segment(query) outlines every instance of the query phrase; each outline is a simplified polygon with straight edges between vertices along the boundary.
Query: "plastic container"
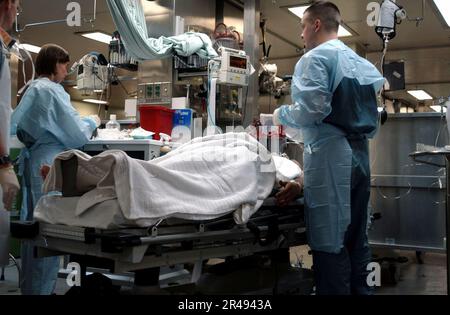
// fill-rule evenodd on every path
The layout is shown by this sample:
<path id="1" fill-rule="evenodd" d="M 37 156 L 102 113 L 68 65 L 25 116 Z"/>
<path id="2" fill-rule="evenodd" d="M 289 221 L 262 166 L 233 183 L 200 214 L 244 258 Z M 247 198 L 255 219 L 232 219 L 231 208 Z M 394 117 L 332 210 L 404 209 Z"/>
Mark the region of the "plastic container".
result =
<path id="1" fill-rule="evenodd" d="M 159 133 L 164 133 L 170 135 L 172 134 L 174 109 L 172 110 L 162 106 L 150 105 L 142 105 L 139 107 L 140 117 L 140 124 L 142 128 L 148 131 L 154 132 L 156 134 L 152 137 L 156 140 L 160 140 L 160 136 Z"/>
<path id="2" fill-rule="evenodd" d="M 191 128 L 193 120 L 193 110 L 191 109 L 178 109 L 174 111 L 173 122 L 173 127 L 180 126 L 185 126 L 189 128 Z"/>
<path id="3" fill-rule="evenodd" d="M 112 130 L 110 129 L 116 129 L 120 131 L 120 125 L 117 121 L 116 115 L 111 114 L 110 117 L 110 121 L 106 123 L 106 129 Z"/>

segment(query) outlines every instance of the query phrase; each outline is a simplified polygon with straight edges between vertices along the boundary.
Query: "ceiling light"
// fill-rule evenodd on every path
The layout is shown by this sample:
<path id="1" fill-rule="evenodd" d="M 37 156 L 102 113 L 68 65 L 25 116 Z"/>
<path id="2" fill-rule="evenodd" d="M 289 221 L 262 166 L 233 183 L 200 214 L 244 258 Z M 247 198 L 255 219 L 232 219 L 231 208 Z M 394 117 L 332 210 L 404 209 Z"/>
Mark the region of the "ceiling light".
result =
<path id="1" fill-rule="evenodd" d="M 304 13 L 309 6 L 310 5 L 306 5 L 304 6 L 291 7 L 287 9 L 299 18 L 302 19 Z M 346 37 L 353 36 L 344 26 L 340 25 L 338 31 L 338 37 Z"/>
<path id="2" fill-rule="evenodd" d="M 449 27 L 450 27 L 450 1 L 446 0 L 434 0 L 434 3 L 440 12 L 440 13 Z"/>
<path id="3" fill-rule="evenodd" d="M 34 46 L 36 45 L 26 44 L 20 44 L 20 48 L 21 48 L 30 52 L 35 53 L 39 53 L 39 52 L 41 48 L 42 47 Z"/>
<path id="4" fill-rule="evenodd" d="M 423 90 L 410 90 L 406 92 L 411 95 L 416 98 L 416 99 L 420 101 L 427 100 L 433 100 L 433 97 L 428 94 L 428 93 Z"/>
<path id="5" fill-rule="evenodd" d="M 301 19 L 302 19 L 304 13 L 309 6 L 299 6 L 295 7 L 291 7 L 287 9 L 292 12 L 295 15 Z"/>
<path id="6" fill-rule="evenodd" d="M 104 43 L 108 44 L 111 42 L 112 38 L 112 36 L 101 32 L 92 32 L 88 33 L 77 33 L 84 37 L 94 40 Z"/>
<path id="7" fill-rule="evenodd" d="M 95 93 L 101 93 L 105 91 L 100 89 L 97 90 L 97 89 L 92 91 Z M 74 86 L 71 88 L 78 90 L 83 91 L 81 88 L 81 90 L 77 87 L 79 86 Z M 85 90 L 87 90 L 86 88 Z"/>
<path id="8" fill-rule="evenodd" d="M 433 105 L 429 107 L 434 110 L 436 112 L 442 113 L 441 112 L 445 113 L 447 112 L 447 108 L 444 106 L 437 105 Z"/>
<path id="9" fill-rule="evenodd" d="M 94 104 L 99 104 L 103 105 L 104 104 L 109 104 L 107 103 L 109 102 L 100 100 L 92 99 L 84 99 L 81 101 Z"/>
<path id="10" fill-rule="evenodd" d="M 348 37 L 353 36 L 346 28 L 341 25 L 340 24 L 338 31 L 338 37 Z"/>

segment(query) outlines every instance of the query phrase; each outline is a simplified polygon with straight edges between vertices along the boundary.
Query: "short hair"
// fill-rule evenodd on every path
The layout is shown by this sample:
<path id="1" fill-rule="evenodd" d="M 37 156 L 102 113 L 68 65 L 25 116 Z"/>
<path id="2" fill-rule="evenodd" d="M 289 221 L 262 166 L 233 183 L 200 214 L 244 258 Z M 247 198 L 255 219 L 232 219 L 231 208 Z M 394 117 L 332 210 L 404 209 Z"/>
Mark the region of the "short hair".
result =
<path id="1" fill-rule="evenodd" d="M 329 1 L 324 1 L 320 0 L 315 2 L 305 10 L 305 13 L 308 13 L 310 17 L 313 21 L 318 19 L 323 23 L 324 29 L 328 32 L 338 32 L 339 26 L 341 22 L 341 17 L 340 12 L 337 6 Z"/>
<path id="2" fill-rule="evenodd" d="M 63 48 L 57 45 L 53 44 L 48 44 L 43 46 L 40 50 L 38 55 L 36 59 L 36 72 L 38 76 L 45 75 L 51 75 L 56 73 L 56 67 L 57 63 L 66 63 L 70 61 L 69 53 Z"/>

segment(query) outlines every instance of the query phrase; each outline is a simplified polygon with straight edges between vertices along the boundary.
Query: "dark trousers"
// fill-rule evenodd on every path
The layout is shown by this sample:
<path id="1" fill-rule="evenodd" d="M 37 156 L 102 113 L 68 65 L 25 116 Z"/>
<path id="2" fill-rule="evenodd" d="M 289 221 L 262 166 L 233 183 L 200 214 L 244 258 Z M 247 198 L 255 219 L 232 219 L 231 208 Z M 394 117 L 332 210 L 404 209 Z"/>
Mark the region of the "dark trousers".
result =
<path id="1" fill-rule="evenodd" d="M 317 251 L 313 251 L 313 264 L 316 287 L 316 293 L 319 295 L 347 295 L 351 294 L 360 295 L 372 294 L 373 290 L 367 284 L 367 278 L 369 274 L 367 267 L 371 260 L 371 254 L 368 242 L 367 232 L 368 216 L 368 204 L 370 196 L 370 169 L 368 153 L 368 145 L 366 140 L 349 140 L 353 153 L 351 187 L 351 222 L 346 232 L 344 242 L 344 246 L 340 253 L 335 254 Z"/>

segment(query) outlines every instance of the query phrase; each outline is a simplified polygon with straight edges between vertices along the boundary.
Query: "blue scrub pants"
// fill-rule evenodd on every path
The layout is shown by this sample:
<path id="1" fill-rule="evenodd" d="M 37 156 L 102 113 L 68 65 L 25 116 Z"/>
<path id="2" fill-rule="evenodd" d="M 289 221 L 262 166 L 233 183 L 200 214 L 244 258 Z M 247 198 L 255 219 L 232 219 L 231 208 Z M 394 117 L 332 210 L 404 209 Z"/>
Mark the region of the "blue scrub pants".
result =
<path id="1" fill-rule="evenodd" d="M 351 193 L 351 222 L 346 232 L 344 242 L 344 246 L 340 253 L 336 254 L 317 251 L 313 251 L 313 265 L 316 288 L 316 295 L 368 295 L 374 292 L 367 284 L 367 278 L 370 272 L 366 270 L 367 266 L 371 261 L 371 254 L 368 242 L 367 230 L 368 218 L 368 204 L 370 196 L 370 170 L 368 148 L 368 141 L 364 139 L 362 140 L 348 140 L 353 151 L 352 164 Z"/>

